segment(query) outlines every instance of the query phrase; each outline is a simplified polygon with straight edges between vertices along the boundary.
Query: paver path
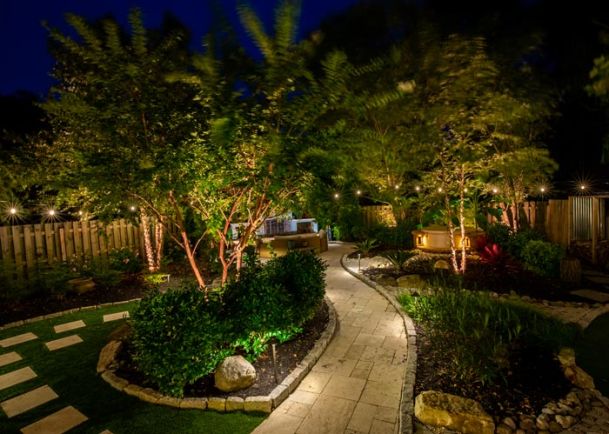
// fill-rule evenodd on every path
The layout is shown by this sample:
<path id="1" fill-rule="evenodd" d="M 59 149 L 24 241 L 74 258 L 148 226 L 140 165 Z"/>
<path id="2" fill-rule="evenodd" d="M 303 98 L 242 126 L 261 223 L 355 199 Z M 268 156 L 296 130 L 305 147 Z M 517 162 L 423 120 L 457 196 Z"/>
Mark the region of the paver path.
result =
<path id="1" fill-rule="evenodd" d="M 332 244 L 321 257 L 328 263 L 326 292 L 337 310 L 339 324 L 335 337 L 317 363 L 295 391 L 255 430 L 254 434 L 314 433 L 318 434 L 355 433 L 383 433 L 394 434 L 397 427 L 406 355 L 407 342 L 401 317 L 383 296 L 362 282 L 352 276 L 340 266 L 340 259 L 343 254 L 352 251 L 352 246 L 347 244 Z"/>

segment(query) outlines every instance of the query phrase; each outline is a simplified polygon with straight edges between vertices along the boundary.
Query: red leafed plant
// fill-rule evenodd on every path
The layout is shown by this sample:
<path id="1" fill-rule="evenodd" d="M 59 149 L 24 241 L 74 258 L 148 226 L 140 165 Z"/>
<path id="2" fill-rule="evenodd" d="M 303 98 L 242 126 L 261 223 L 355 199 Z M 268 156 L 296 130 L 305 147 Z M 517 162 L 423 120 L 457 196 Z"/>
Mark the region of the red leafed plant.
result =
<path id="1" fill-rule="evenodd" d="M 498 244 L 494 243 L 489 243 L 484 246 L 480 252 L 480 258 L 481 262 L 494 266 L 501 265 L 505 263 L 507 259 L 507 255 L 501 248 Z"/>

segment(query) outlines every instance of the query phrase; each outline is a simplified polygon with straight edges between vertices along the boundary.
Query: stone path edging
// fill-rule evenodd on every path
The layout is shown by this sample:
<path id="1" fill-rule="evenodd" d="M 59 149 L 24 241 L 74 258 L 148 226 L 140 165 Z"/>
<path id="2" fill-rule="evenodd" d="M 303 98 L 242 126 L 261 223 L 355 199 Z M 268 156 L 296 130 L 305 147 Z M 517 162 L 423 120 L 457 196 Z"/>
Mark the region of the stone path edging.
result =
<path id="1" fill-rule="evenodd" d="M 266 396 L 255 396 L 243 398 L 239 397 L 227 397 L 176 398 L 164 395 L 155 390 L 130 383 L 126 380 L 116 375 L 115 370 L 109 367 L 116 365 L 116 358 L 121 346 L 114 340 L 110 341 L 100 352 L 100 363 L 97 368 L 105 382 L 117 390 L 150 403 L 180 408 L 199 409 L 204 410 L 208 409 L 223 412 L 237 411 L 270 413 L 276 408 L 291 394 L 310 371 L 325 350 L 334 336 L 337 328 L 337 314 L 332 302 L 326 295 L 323 300 L 328 308 L 329 317 L 327 326 L 315 343 L 313 347 L 292 372 Z M 101 354 L 113 351 L 102 363 Z"/>
<path id="2" fill-rule="evenodd" d="M 0 327 L 0 331 L 1 331 L 36 322 L 48 319 L 56 318 L 64 315 L 81 311 L 94 310 L 99 309 L 105 307 L 125 304 L 141 300 L 141 298 L 136 298 L 128 300 L 115 302 L 102 303 L 102 304 L 86 306 L 75 308 L 40 316 L 8 323 Z"/>
<path id="3" fill-rule="evenodd" d="M 407 338 L 407 354 L 404 381 L 400 406 L 399 431 L 403 434 L 409 434 L 413 433 L 414 419 L 414 387 L 415 383 L 417 362 L 416 339 L 416 331 L 413 320 L 405 313 L 397 300 L 386 291 L 384 287 L 362 275 L 350 269 L 346 264 L 347 253 L 341 257 L 340 262 L 343 268 L 350 274 L 374 289 L 386 299 L 396 310 L 402 318 Z"/>

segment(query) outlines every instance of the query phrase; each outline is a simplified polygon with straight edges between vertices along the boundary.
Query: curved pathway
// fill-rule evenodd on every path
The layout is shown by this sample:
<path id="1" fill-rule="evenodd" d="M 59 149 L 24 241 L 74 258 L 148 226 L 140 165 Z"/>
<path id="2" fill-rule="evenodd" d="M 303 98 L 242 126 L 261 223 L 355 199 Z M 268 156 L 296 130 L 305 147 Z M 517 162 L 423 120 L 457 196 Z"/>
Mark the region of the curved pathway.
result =
<path id="1" fill-rule="evenodd" d="M 336 334 L 324 353 L 296 390 L 255 430 L 255 434 L 297 434 L 380 433 L 393 434 L 397 432 L 403 380 L 404 376 L 407 344 L 402 318 L 383 296 L 348 273 L 339 263 L 342 255 L 353 250 L 352 244 L 331 244 L 328 251 L 320 256 L 328 263 L 326 292 L 337 310 L 339 324 Z"/>

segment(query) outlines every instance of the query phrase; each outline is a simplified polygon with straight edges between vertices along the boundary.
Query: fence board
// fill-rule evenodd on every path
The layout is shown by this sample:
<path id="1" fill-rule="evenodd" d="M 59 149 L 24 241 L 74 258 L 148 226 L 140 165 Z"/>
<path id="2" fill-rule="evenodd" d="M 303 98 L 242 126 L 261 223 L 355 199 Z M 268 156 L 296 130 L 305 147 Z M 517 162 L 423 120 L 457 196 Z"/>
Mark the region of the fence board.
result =
<path id="1" fill-rule="evenodd" d="M 75 221 L 70 224 L 72 233 L 73 241 L 74 255 L 80 259 L 84 257 L 84 252 L 82 240 L 82 236 L 81 225 L 79 221 Z"/>
<path id="2" fill-rule="evenodd" d="M 24 272 L 23 249 L 22 244 L 22 239 L 21 232 L 17 226 L 12 226 L 11 229 L 12 240 L 14 256 L 14 261 L 17 273 L 23 276 Z"/>
<path id="3" fill-rule="evenodd" d="M 47 256 L 46 255 L 47 263 L 50 265 L 55 262 L 55 255 L 56 249 L 55 251 L 54 228 L 54 224 L 45 223 L 44 226 L 44 233 Z"/>
<path id="4" fill-rule="evenodd" d="M 41 224 L 34 224 L 34 237 L 36 257 L 37 262 L 42 262 L 45 257 L 46 259 L 46 252 L 44 242 L 45 236 L 44 238 L 43 228 Z"/>
<path id="5" fill-rule="evenodd" d="M 26 265 L 27 269 L 35 268 L 36 264 L 36 252 L 34 234 L 34 230 L 31 225 L 27 225 L 23 227 L 23 234 L 24 248 L 26 260 Z"/>

